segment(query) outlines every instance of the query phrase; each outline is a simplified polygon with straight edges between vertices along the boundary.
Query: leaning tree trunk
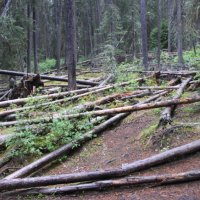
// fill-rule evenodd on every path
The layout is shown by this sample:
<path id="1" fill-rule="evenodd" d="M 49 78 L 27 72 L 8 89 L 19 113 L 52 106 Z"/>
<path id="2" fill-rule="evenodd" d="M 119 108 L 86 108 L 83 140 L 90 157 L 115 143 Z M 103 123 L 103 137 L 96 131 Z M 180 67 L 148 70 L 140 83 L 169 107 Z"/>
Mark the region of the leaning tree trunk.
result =
<path id="1" fill-rule="evenodd" d="M 66 0 L 66 11 L 67 15 L 66 19 L 67 33 L 67 52 L 67 58 L 68 76 L 68 86 L 69 90 L 75 90 L 76 88 L 76 61 L 77 57 L 76 52 L 77 54 L 76 47 L 76 29 L 75 10 L 75 1 L 73 0 Z"/>
<path id="2" fill-rule="evenodd" d="M 146 71 L 148 68 L 148 52 L 147 37 L 147 27 L 146 12 L 146 0 L 141 0 L 140 3 L 141 1 L 140 5 L 141 9 L 141 30 L 142 46 L 143 62 L 143 64 Z"/>

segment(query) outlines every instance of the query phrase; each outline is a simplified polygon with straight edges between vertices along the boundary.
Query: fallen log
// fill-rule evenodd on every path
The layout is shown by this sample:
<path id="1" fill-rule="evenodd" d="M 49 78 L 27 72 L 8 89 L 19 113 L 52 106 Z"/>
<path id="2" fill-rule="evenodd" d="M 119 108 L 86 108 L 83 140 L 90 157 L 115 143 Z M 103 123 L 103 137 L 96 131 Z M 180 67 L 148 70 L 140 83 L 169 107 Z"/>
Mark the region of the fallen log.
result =
<path id="1" fill-rule="evenodd" d="M 126 176 L 138 171 L 148 169 L 151 167 L 159 165 L 170 161 L 175 160 L 183 156 L 200 151 L 200 139 L 187 144 L 174 148 L 158 154 L 152 156 L 145 159 L 136 161 L 132 163 L 124 165 L 120 168 L 109 170 L 105 170 L 86 172 L 81 172 L 69 174 L 58 175 L 38 177 L 24 178 L 21 179 L 20 177 L 24 177 L 26 175 L 31 174 L 30 168 L 25 167 L 19 170 L 8 176 L 4 179 L 0 181 L 0 191 L 4 190 L 8 190 L 24 188 L 36 187 L 47 186 L 51 185 L 64 184 L 88 181 L 100 180 L 104 180 L 108 178 L 113 178 Z"/>
<path id="2" fill-rule="evenodd" d="M 145 185 L 149 187 L 149 185 L 157 186 L 173 184 L 182 183 L 200 180 L 200 170 L 192 170 L 194 171 L 189 171 L 181 173 L 171 174 L 156 175 L 148 176 L 134 176 L 126 177 L 119 179 L 107 180 L 99 181 L 91 183 L 80 184 L 67 186 L 50 188 L 34 188 L 10 192 L 3 193 L 3 195 L 36 195 L 40 194 L 47 195 L 52 195 L 65 194 L 84 191 L 90 191 L 95 190 L 99 191 L 111 188 L 115 187 L 113 188 L 124 186 L 141 186 Z"/>
<path id="3" fill-rule="evenodd" d="M 159 123 L 157 128 L 166 126 L 167 124 L 171 124 L 172 120 L 172 115 L 176 107 L 175 105 L 171 105 L 170 107 L 165 108 L 161 115 L 161 117 L 159 121 Z M 185 89 L 188 85 L 190 81 L 191 81 L 193 77 L 191 77 L 189 78 L 184 81 L 183 81 L 172 100 L 175 100 L 180 99 L 180 98 L 182 95 Z"/>
<path id="4" fill-rule="evenodd" d="M 85 134 L 84 133 L 80 139 L 78 139 L 72 143 L 70 143 L 47 155 L 37 160 L 21 169 L 6 177 L 6 179 L 10 179 L 23 177 L 31 174 L 37 171 L 48 164 L 62 156 L 67 154 L 68 153 L 76 147 L 90 140 L 94 135 L 98 135 L 99 134 L 108 127 L 112 126 L 113 124 L 123 119 L 129 115 L 131 113 L 121 113 L 109 119 L 96 127 L 91 131 Z M 149 102 L 155 100 L 161 96 L 162 95 L 166 94 L 168 92 L 164 92 L 166 93 L 159 94 L 152 97 L 137 104 L 138 105 Z"/>
<path id="5" fill-rule="evenodd" d="M 112 81 L 113 77 L 113 75 L 111 74 L 109 74 L 108 77 L 99 84 L 100 87 L 104 86 L 111 81 Z"/>
<path id="6" fill-rule="evenodd" d="M 178 84 L 181 84 L 181 77 L 180 76 L 176 78 L 171 80 L 171 81 L 168 82 L 168 86 L 174 86 Z"/>
<path id="7" fill-rule="evenodd" d="M 37 74 L 29 74 L 22 72 L 11 71 L 5 70 L 0 70 L 0 74 L 6 75 L 19 76 L 21 77 L 26 75 L 30 75 L 34 76 Z M 45 75 L 40 75 L 41 78 L 47 80 L 59 81 L 68 82 L 68 79 L 67 78 L 53 77 Z M 76 80 L 76 82 L 81 84 L 86 85 L 96 86 L 99 84 L 94 82 L 82 80 Z"/>
<path id="8" fill-rule="evenodd" d="M 0 127 L 6 127 L 16 125 L 16 124 L 21 125 L 29 123 L 29 124 L 38 123 L 43 123 L 52 122 L 53 120 L 64 119 L 69 118 L 67 119 L 73 118 L 77 118 L 85 116 L 94 116 L 109 115 L 118 113 L 129 112 L 140 110 L 151 109 L 151 108 L 164 107 L 167 105 L 172 102 L 166 101 L 165 101 L 163 102 L 159 102 L 163 104 L 160 104 L 154 103 L 153 106 L 148 104 L 141 104 L 142 108 L 140 107 L 140 103 L 139 105 L 123 107 L 111 109 L 102 110 L 98 111 L 90 111 L 83 113 L 63 115 L 58 114 L 51 116 L 53 117 L 48 117 L 31 120 L 22 120 L 18 121 L 2 122 L 0 123 Z M 70 100 L 76 100 L 76 99 L 85 95 L 87 94 L 82 94 L 73 97 L 69 99 L 59 100 L 56 101 L 43 104 L 41 105 L 50 105 L 48 104 L 55 103 L 66 102 Z M 161 95 L 159 97 L 167 93 L 166 91 L 157 95 Z M 176 102 L 179 103 L 180 105 L 180 102 Z M 91 94 L 93 93 L 91 92 L 90 92 Z"/>
<path id="9" fill-rule="evenodd" d="M 161 74 L 166 75 L 170 75 L 185 76 L 193 76 L 197 74 L 198 73 L 200 72 L 198 71 L 149 71 L 133 70 L 126 70 L 125 72 L 140 73 L 144 74 L 153 73 L 159 72 Z"/>
<path id="10" fill-rule="evenodd" d="M 0 113 L 0 118 L 4 117 L 11 114 L 29 109 L 36 108 L 38 108 L 46 106 L 53 104 L 57 104 L 71 101 L 76 100 L 81 97 L 82 97 L 93 94 L 105 91 L 106 90 L 112 89 L 112 88 L 120 86 L 124 86 L 128 84 L 129 83 L 125 83 L 127 82 L 119 84 L 103 87 L 98 88 L 97 87 L 95 91 L 94 88 L 88 89 L 86 89 L 90 91 L 79 95 L 75 95 L 75 96 L 64 99 L 57 100 L 49 102 L 36 105 L 27 107 L 18 108 L 1 112 Z M 77 94 L 80 92 L 73 93 L 73 91 L 69 92 L 66 92 L 57 94 L 55 95 L 60 97 L 60 96 L 72 94 Z M 38 99 L 42 99 L 47 96 L 54 97 L 56 96 L 52 94 L 53 95 L 46 95 L 35 97 L 36 101 Z M 29 99 L 25 101 L 24 100 L 24 99 L 16 100 L 15 99 L 15 103 L 19 104 L 20 101 L 20 103 L 24 102 L 24 103 L 28 101 Z M 85 89 L 81 90 L 76 90 L 81 92 L 86 91 Z M 0 105 L 1 107 L 1 103 L 0 101 Z M 135 91 L 134 93 L 136 93 Z M 11 102 L 13 102 L 12 100 Z"/>

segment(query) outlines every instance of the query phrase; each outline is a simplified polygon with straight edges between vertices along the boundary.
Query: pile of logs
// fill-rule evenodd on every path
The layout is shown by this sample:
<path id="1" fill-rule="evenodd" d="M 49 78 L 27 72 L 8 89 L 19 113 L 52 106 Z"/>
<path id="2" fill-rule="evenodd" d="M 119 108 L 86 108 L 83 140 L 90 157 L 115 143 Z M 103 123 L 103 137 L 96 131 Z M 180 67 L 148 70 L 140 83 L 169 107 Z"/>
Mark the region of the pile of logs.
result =
<path id="1" fill-rule="evenodd" d="M 124 165 L 120 168 L 101 171 L 82 172 L 71 174 L 65 174 L 53 176 L 26 177 L 32 175 L 50 165 L 56 160 L 74 151 L 75 147 L 79 147 L 96 136 L 100 135 L 106 129 L 112 126 L 132 113 L 136 111 L 158 108 L 164 108 L 158 123 L 158 128 L 164 128 L 171 123 L 177 106 L 184 104 L 188 104 L 200 102 L 200 96 L 196 95 L 189 98 L 181 98 L 183 92 L 195 84 L 194 90 L 199 86 L 198 81 L 194 79 L 196 72 L 157 72 L 149 75 L 149 72 L 136 71 L 139 73 L 147 73 L 148 76 L 141 78 L 137 80 L 139 87 L 132 86 L 130 81 L 116 84 L 111 84 L 113 76 L 109 74 L 102 82 L 83 81 L 77 80 L 77 84 L 88 85 L 91 87 L 70 91 L 58 92 L 54 90 L 55 93 L 42 95 L 33 98 L 37 100 L 45 100 L 45 103 L 38 103 L 32 106 L 24 105 L 31 99 L 27 96 L 33 92 L 34 87 L 43 86 L 41 79 L 67 81 L 67 78 L 61 78 L 51 77 L 44 75 L 29 75 L 22 79 L 21 86 L 14 86 L 13 90 L 19 87 L 26 88 L 28 92 L 23 96 L 19 95 L 14 97 L 9 100 L 0 102 L 0 108 L 6 108 L 8 109 L 0 112 L 0 127 L 6 127 L 16 125 L 28 125 L 40 123 L 50 123 L 55 120 L 63 119 L 80 118 L 85 116 L 89 116 L 98 122 L 94 129 L 84 134 L 77 140 L 67 144 L 29 164 L 0 180 L 0 187 L 1 195 L 6 195 L 49 194 L 65 194 L 79 191 L 92 190 L 99 190 L 107 188 L 131 185 L 135 186 L 152 185 L 156 186 L 191 181 L 200 180 L 200 170 L 195 170 L 177 174 L 167 174 L 147 176 L 133 176 L 134 172 L 143 170 L 172 161 L 186 155 L 200 151 L 200 140 L 195 141 L 150 157 L 145 159 L 136 161 L 132 163 Z M 23 111 L 35 108 L 43 108 L 53 104 L 64 104 L 80 100 L 80 99 L 89 95 L 96 95 L 101 96 L 106 91 L 125 86 L 132 87 L 133 92 L 123 92 L 111 94 L 93 101 L 73 107 L 73 112 L 68 109 L 61 113 L 52 113 L 52 117 L 41 117 L 37 119 L 25 120 L 16 120 L 16 113 L 20 113 L 23 117 Z M 121 102 L 128 101 L 129 105 L 112 108 L 103 109 L 101 106 L 116 100 L 120 100 Z M 0 138 L 0 150 L 6 150 L 6 140 L 17 137 L 17 133 L 11 133 L 8 135 Z M 141 86 L 148 79 L 156 79 L 157 86 Z M 8 162 L 10 158 L 9 151 L 5 158 L 0 158 L 0 168 Z M 24 74 L 19 72 L 13 72 L 0 70 L 0 73 L 18 76 L 24 76 Z M 159 85 L 163 78 L 168 81 L 168 86 L 163 86 Z M 7 108 L 13 104 L 21 107 L 15 108 Z M 99 122 L 98 117 L 103 115 L 103 121 Z M 135 98 L 146 98 L 142 100 L 136 101 Z M 167 97 L 173 90 L 174 94 L 170 97 Z M 53 186 L 44 188 L 44 186 Z"/>

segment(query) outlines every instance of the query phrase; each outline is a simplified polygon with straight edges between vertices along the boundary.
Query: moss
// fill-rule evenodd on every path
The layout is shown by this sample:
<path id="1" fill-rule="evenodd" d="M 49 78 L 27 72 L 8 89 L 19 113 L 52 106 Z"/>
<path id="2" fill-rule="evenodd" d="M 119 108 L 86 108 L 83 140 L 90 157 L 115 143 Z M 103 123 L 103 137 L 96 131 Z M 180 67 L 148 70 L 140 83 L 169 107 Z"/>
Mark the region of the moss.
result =
<path id="1" fill-rule="evenodd" d="M 140 139 L 141 137 L 141 140 L 142 144 L 146 144 L 147 140 L 154 134 L 157 128 L 157 124 L 155 124 L 155 122 L 152 124 L 147 128 L 143 130 L 142 129 L 141 135 Z"/>

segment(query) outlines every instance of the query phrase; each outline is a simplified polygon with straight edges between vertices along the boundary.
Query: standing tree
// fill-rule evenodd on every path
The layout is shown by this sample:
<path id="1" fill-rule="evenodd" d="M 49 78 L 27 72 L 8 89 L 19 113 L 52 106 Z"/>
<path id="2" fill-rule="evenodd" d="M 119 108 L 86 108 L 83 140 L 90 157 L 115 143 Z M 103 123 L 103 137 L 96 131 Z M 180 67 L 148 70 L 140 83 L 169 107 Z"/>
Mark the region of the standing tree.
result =
<path id="1" fill-rule="evenodd" d="M 172 0 L 168 0 L 168 4 L 167 8 L 168 12 L 168 51 L 169 53 L 172 52 L 172 43 L 171 45 L 172 41 L 171 39 L 172 35 L 172 20 L 173 16 L 172 18 L 173 13 L 172 8 L 172 2 L 173 4 Z"/>
<path id="2" fill-rule="evenodd" d="M 142 0 L 140 1 L 141 13 L 141 30 L 142 46 L 143 62 L 143 64 L 145 68 L 146 71 L 148 68 L 148 52 L 147 37 L 147 27 L 146 12 L 146 0 Z"/>
<path id="3" fill-rule="evenodd" d="M 66 0 L 66 19 L 67 35 L 66 40 L 67 46 L 66 50 L 67 54 L 67 59 L 68 77 L 68 89 L 71 90 L 75 90 L 76 88 L 76 52 L 76 29 L 75 10 L 75 4 L 74 0 Z"/>
<path id="4" fill-rule="evenodd" d="M 181 0 L 177 0 L 177 30 L 178 46 L 178 64 L 182 67 L 184 66 L 183 51 L 183 28 L 182 13 L 183 1 Z"/>
<path id="5" fill-rule="evenodd" d="M 38 40 L 37 35 L 37 14 L 36 3 L 37 2 L 33 1 L 32 9 L 33 25 L 33 45 L 34 61 L 34 73 L 38 73 L 39 72 L 38 65 L 38 60 L 37 45 L 38 47 L 37 41 L 38 43 L 37 38 Z"/>
<path id="6" fill-rule="evenodd" d="M 159 71 L 160 67 L 160 62 L 161 46 L 161 0 L 157 0 L 158 4 L 157 7 L 158 5 L 158 9 L 157 13 L 158 11 L 157 17 L 158 29 L 158 33 L 157 38 L 158 36 L 157 49 L 157 66 L 158 64 L 157 68 Z"/>
<path id="7" fill-rule="evenodd" d="M 27 62 L 26 60 L 27 64 L 27 73 L 30 73 L 31 71 L 31 32 L 30 23 L 31 19 L 30 21 L 31 17 L 31 5 L 29 1 L 27 4 L 27 16 L 28 20 L 27 31 Z"/>
<path id="8" fill-rule="evenodd" d="M 61 7 L 62 9 L 62 1 L 60 0 L 54 0 L 55 18 L 55 34 L 56 50 L 55 54 L 56 58 L 56 67 L 58 74 L 60 71 L 60 65 L 61 49 L 61 20 L 62 16 L 61 15 L 62 11 Z"/>

